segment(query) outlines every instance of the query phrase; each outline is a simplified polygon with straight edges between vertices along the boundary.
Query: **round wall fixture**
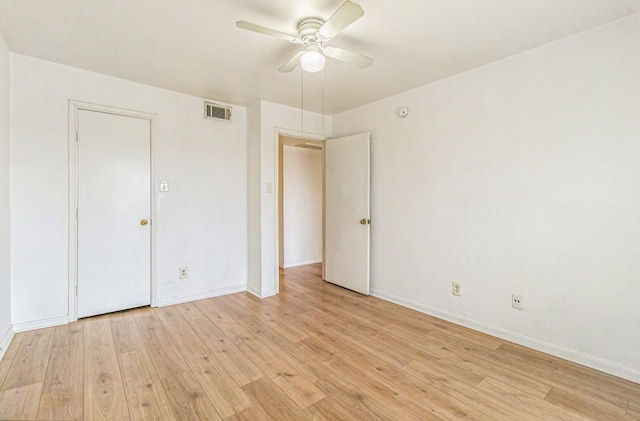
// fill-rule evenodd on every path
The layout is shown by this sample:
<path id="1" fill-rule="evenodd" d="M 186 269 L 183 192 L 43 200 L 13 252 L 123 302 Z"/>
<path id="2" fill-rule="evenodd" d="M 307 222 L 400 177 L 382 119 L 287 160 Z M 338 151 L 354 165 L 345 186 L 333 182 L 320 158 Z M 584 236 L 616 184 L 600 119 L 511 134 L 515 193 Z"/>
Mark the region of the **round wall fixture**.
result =
<path id="1" fill-rule="evenodd" d="M 409 111 L 408 107 L 402 107 L 398 109 L 398 115 L 403 118 L 407 116 L 409 112 Z"/>

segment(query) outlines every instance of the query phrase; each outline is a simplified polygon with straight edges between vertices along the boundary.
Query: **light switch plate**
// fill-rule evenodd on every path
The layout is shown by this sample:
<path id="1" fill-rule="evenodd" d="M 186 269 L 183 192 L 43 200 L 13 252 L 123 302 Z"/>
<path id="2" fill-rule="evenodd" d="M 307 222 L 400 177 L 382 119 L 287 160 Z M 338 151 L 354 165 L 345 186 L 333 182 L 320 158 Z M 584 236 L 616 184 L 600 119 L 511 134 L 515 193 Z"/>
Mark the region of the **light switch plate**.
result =
<path id="1" fill-rule="evenodd" d="M 168 192 L 169 190 L 169 182 L 166 180 L 161 180 L 160 183 L 160 192 Z"/>

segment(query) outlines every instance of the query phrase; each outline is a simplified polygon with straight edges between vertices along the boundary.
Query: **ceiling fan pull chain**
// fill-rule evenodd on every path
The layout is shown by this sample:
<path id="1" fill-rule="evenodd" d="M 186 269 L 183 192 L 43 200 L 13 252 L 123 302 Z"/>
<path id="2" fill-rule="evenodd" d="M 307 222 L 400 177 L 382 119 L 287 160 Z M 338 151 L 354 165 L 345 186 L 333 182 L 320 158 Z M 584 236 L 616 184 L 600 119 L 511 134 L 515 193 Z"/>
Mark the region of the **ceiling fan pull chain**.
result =
<path id="1" fill-rule="evenodd" d="M 304 124 L 303 126 L 304 118 L 304 72 L 301 68 L 301 119 L 301 133 L 304 133 Z"/>
<path id="2" fill-rule="evenodd" d="M 321 86 L 322 84 L 321 90 L 322 88 L 321 97 L 321 109 L 322 129 L 324 129 L 324 68 L 322 69 L 321 80 Z"/>

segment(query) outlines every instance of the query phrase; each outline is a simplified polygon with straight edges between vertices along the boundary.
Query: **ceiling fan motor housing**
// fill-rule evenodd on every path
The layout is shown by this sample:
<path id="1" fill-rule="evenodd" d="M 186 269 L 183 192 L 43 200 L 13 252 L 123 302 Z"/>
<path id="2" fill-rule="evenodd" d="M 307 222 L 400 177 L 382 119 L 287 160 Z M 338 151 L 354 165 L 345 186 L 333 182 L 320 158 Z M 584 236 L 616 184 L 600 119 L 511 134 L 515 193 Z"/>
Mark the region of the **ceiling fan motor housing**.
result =
<path id="1" fill-rule="evenodd" d="M 321 44 L 324 40 L 319 36 L 318 31 L 326 21 L 318 18 L 307 18 L 300 21 L 298 25 L 298 37 L 302 42 L 305 45 Z"/>

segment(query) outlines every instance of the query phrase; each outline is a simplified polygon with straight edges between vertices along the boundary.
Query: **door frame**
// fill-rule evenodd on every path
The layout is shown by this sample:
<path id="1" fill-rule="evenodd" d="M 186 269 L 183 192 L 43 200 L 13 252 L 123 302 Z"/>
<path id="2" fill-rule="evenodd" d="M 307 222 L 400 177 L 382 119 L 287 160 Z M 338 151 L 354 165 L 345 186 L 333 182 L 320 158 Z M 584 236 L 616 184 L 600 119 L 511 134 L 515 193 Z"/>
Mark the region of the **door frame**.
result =
<path id="1" fill-rule="evenodd" d="M 275 142 L 274 157 L 274 183 L 273 190 L 275 194 L 274 199 L 274 259 L 273 263 L 274 269 L 275 293 L 279 294 L 279 254 L 280 249 L 279 234 L 279 198 L 281 193 L 279 187 L 280 183 L 279 170 L 280 160 L 279 155 L 280 135 L 316 141 L 324 141 L 330 138 L 330 136 L 319 135 L 278 127 L 274 127 Z M 322 214 L 323 232 L 322 238 L 323 244 L 323 261 L 324 259 L 324 204 L 323 207 L 323 216 Z M 324 172 L 323 174 L 323 204 L 324 202 Z M 324 147 L 323 149 L 323 163 L 324 161 Z"/>
<path id="2" fill-rule="evenodd" d="M 77 321 L 77 292 L 78 275 L 77 271 L 78 241 L 77 235 L 78 231 L 77 208 L 78 198 L 78 161 L 77 144 L 78 112 L 82 110 L 105 113 L 134 118 L 149 120 L 150 124 L 150 192 L 151 196 L 150 211 L 151 230 L 150 259 L 150 271 L 151 275 L 150 284 L 150 302 L 152 307 L 157 307 L 156 251 L 157 237 L 157 230 L 153 228 L 155 217 L 157 213 L 156 170 L 156 150 L 154 146 L 154 135 L 156 131 L 156 114 L 73 100 L 69 100 L 68 105 L 69 120 L 68 133 L 68 178 L 69 182 L 68 189 L 68 229 L 68 322 Z"/>

